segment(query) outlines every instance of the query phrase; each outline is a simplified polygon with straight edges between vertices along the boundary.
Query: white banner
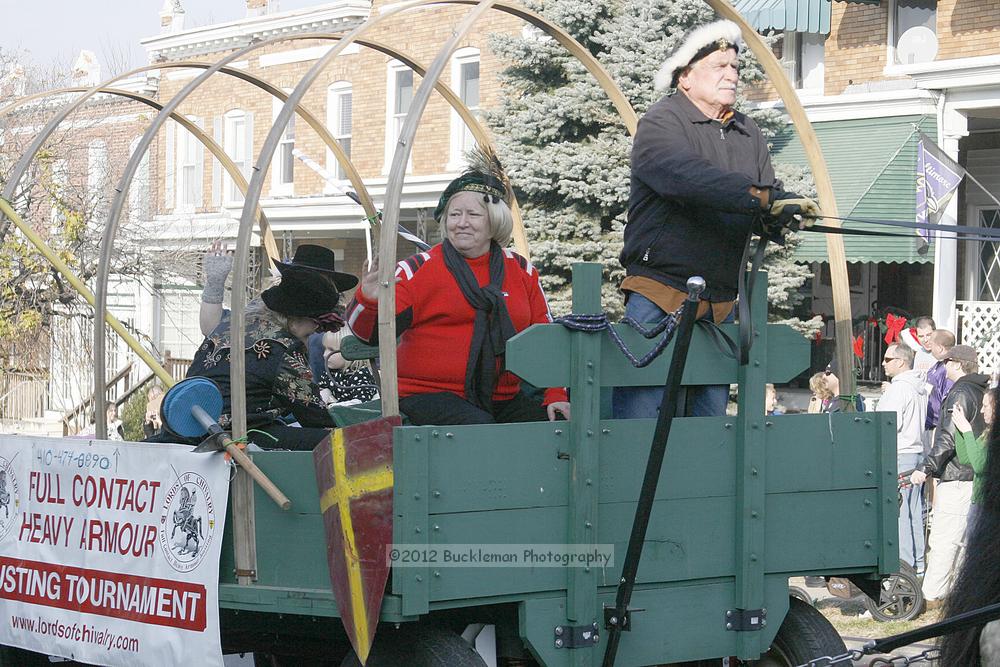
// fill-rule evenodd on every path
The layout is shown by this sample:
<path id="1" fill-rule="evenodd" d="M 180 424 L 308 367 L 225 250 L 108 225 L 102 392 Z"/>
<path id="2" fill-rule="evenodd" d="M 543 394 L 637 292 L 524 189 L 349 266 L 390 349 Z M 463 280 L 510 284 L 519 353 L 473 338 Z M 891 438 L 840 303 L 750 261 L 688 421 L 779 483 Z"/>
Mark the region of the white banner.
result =
<path id="1" fill-rule="evenodd" d="M 0 643 L 99 665 L 222 665 L 218 607 L 218 569 L 228 497 L 229 468 L 221 454 L 193 454 L 190 447 L 70 439 L 0 436 L 0 635 Z"/>

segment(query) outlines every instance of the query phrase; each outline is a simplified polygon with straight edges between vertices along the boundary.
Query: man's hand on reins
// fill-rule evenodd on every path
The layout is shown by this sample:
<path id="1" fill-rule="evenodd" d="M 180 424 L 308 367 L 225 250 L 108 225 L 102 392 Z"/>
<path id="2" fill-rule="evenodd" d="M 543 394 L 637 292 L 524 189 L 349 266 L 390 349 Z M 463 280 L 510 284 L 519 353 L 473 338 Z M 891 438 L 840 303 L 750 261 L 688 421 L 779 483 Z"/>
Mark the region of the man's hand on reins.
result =
<path id="1" fill-rule="evenodd" d="M 780 227 L 796 230 L 805 227 L 811 227 L 814 223 L 816 218 L 821 217 L 821 211 L 817 203 L 812 199 L 792 193 L 780 192 L 776 197 L 769 210 L 770 215 Z"/>

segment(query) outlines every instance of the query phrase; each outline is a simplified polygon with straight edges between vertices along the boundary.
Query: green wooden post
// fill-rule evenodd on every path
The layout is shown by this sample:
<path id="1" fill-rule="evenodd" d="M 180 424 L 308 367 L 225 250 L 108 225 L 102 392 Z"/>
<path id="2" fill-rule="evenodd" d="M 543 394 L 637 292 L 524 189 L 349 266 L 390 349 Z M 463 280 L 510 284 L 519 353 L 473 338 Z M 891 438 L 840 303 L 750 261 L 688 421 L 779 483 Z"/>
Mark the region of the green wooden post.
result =
<path id="1" fill-rule="evenodd" d="M 400 544 L 426 545 L 428 541 L 429 505 L 428 436 L 437 437 L 437 430 L 410 428 L 395 428 L 393 456 L 395 470 L 405 474 L 394 474 L 394 487 L 393 510 L 394 514 L 393 543 Z M 393 592 L 401 595 L 401 610 L 404 615 L 413 616 L 425 614 L 429 611 L 429 567 L 392 568 Z"/>
<path id="2" fill-rule="evenodd" d="M 767 362 L 767 274 L 759 271 L 750 298 L 754 331 L 747 365 L 739 367 L 738 374 L 739 387 L 736 450 L 736 578 L 736 608 L 742 610 L 761 609 L 764 601 L 765 489 L 766 474 L 765 465 L 766 423 L 764 406 Z M 761 651 L 759 631 L 741 631 L 737 642 L 739 658 L 756 658 Z"/>
<path id="3" fill-rule="evenodd" d="M 875 420 L 879 436 L 878 441 L 880 451 L 878 477 L 879 494 L 882 504 L 879 547 L 879 572 L 884 574 L 897 571 L 899 564 L 899 533 L 898 529 L 899 499 L 896 445 L 897 438 L 896 421 L 896 414 L 889 412 L 869 415 L 864 417 L 866 423 Z"/>
<path id="4" fill-rule="evenodd" d="M 571 379 L 572 417 L 568 424 L 570 464 L 569 491 L 569 517 L 567 543 L 583 545 L 595 544 L 597 535 L 600 417 L 600 365 L 601 335 L 574 332 L 571 338 Z M 597 606 L 598 569 L 589 567 L 569 569 L 567 587 L 567 618 L 570 625 L 587 625 L 597 622 Z M 601 266 L 593 263 L 573 264 L 573 313 L 588 314 L 601 312 Z M 570 649 L 572 666 L 594 665 L 597 660 L 595 650 Z"/>

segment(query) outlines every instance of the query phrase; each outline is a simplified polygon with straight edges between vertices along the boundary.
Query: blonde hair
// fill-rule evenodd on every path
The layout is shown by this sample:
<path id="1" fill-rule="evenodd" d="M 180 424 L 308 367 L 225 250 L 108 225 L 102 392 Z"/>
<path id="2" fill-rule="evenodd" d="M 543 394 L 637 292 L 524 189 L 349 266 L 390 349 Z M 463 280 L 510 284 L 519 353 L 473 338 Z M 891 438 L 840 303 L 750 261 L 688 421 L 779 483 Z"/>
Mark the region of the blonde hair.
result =
<path id="1" fill-rule="evenodd" d="M 289 317 L 269 308 L 259 295 L 246 304 L 244 315 L 245 319 L 252 317 L 267 317 L 277 322 L 282 328 L 287 329 Z"/>
<path id="2" fill-rule="evenodd" d="M 333 348 L 340 353 L 341 341 L 345 335 L 353 335 L 350 330 L 345 327 L 337 331 L 332 331 L 324 332 L 322 341 L 325 352 L 328 349 Z M 352 372 L 363 369 L 373 370 L 369 360 L 362 359 L 356 360 L 348 360 L 344 358 L 345 366 L 340 370 Z M 326 356 L 324 353 L 324 368 L 326 365 Z"/>
<path id="3" fill-rule="evenodd" d="M 825 400 L 834 398 L 834 395 L 827 382 L 825 373 L 820 372 L 813 375 L 809 381 L 809 385 L 812 392 L 816 395 Z"/>

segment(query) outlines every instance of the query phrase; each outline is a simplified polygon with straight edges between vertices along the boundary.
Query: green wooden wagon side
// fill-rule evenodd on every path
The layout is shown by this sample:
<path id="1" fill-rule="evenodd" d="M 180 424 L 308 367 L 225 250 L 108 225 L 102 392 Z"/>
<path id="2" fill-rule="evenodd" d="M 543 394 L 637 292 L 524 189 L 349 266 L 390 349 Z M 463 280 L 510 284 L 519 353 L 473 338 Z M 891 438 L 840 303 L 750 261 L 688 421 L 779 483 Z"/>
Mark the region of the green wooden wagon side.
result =
<path id="1" fill-rule="evenodd" d="M 686 385 L 739 383 L 738 413 L 732 416 L 683 418 L 674 421 L 638 573 L 630 631 L 623 634 L 616 665 L 646 665 L 734 656 L 754 660 L 771 646 L 789 608 L 788 577 L 804 574 L 865 576 L 876 579 L 898 569 L 895 416 L 889 412 L 765 416 L 764 384 L 787 382 L 808 366 L 808 341 L 785 325 L 766 324 L 764 275 L 753 299 L 754 341 L 747 366 L 725 355 L 705 330 L 695 330 L 683 380 Z M 532 327 L 509 342 L 508 367 L 533 385 L 571 387 L 573 420 L 527 424 L 396 428 L 394 434 L 394 544 L 423 545 L 439 554 L 450 545 L 614 545 L 615 562 L 610 567 L 455 567 L 431 564 L 394 568 L 380 616 L 385 624 L 444 620 L 450 623 L 497 622 L 497 637 L 518 637 L 541 663 L 552 666 L 601 664 L 606 606 L 612 608 L 655 420 L 613 420 L 601 414 L 601 393 L 616 385 L 663 385 L 672 345 L 649 367 L 635 370 L 606 334 L 579 333 L 556 324 Z M 291 629 L 305 637 L 333 642 L 334 624 L 320 620 L 338 615 L 328 579 L 323 531 L 310 454 L 293 452 L 258 453 L 254 460 L 293 501 L 293 512 L 283 513 L 263 496 L 256 498 L 256 582 L 237 586 L 230 555 L 224 555 L 220 599 L 225 610 L 224 633 L 257 615 L 233 612 L 263 612 L 272 630 Z M 599 312 L 600 268 L 579 264 L 574 273 L 574 312 Z M 597 627 L 593 645 L 570 648 L 569 632 Z M 632 349 L 642 354 L 652 344 L 624 327 L 620 331 Z M 735 337 L 736 325 L 723 325 L 722 330 Z M 391 636 L 392 624 L 378 631 Z"/>

